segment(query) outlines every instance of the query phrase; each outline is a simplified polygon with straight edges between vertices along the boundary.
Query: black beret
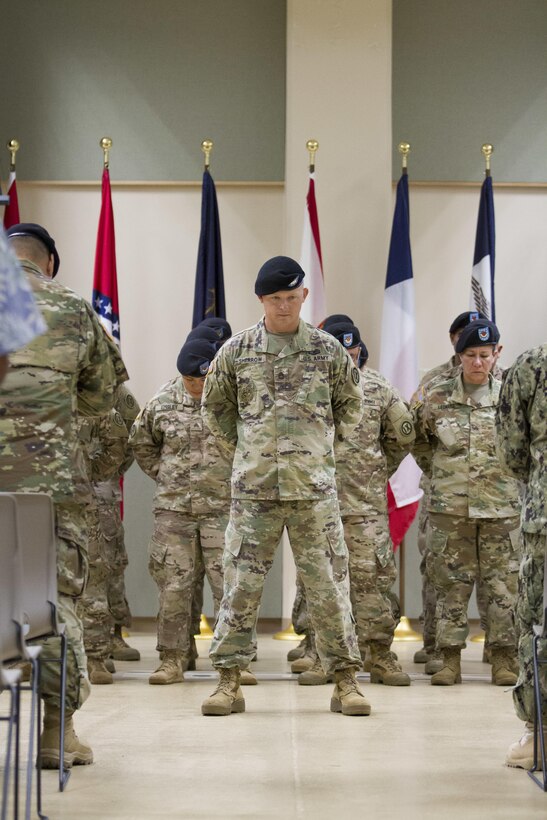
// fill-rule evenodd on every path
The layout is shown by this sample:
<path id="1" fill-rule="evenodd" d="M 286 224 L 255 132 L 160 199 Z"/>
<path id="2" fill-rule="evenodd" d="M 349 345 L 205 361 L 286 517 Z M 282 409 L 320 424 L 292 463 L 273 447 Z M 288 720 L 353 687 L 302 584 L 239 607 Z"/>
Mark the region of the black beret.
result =
<path id="1" fill-rule="evenodd" d="M 302 284 L 305 274 L 300 265 L 294 260 L 285 256 L 278 256 L 266 261 L 259 270 L 255 284 L 255 293 L 259 296 L 268 295 L 281 290 L 291 290 L 297 288 Z"/>
<path id="2" fill-rule="evenodd" d="M 353 320 L 347 315 L 343 314 L 332 314 L 325 319 L 321 325 L 321 329 L 326 330 L 328 326 L 334 324 L 345 323 L 354 324 Z"/>
<path id="3" fill-rule="evenodd" d="M 58 271 L 60 263 L 60 258 L 56 248 L 55 242 L 46 229 L 39 225 L 34 223 L 19 223 L 10 227 L 7 231 L 8 237 L 29 236 L 39 240 L 45 247 L 49 254 L 53 254 L 54 262 L 53 277 L 55 277 Z"/>
<path id="4" fill-rule="evenodd" d="M 220 339 L 224 341 L 231 337 L 232 333 L 231 327 L 227 320 L 219 317 L 213 317 L 202 320 L 197 327 L 210 327 L 214 329 Z"/>
<path id="5" fill-rule="evenodd" d="M 216 329 L 201 324 L 189 332 L 186 342 L 198 339 L 204 340 L 213 345 L 216 352 L 222 345 L 223 341 L 220 337 Z"/>
<path id="6" fill-rule="evenodd" d="M 346 349 L 355 347 L 361 345 L 361 339 L 359 330 L 356 326 L 349 322 L 340 322 L 340 323 L 328 325 L 326 332 L 335 337 L 342 345 Z"/>
<path id="7" fill-rule="evenodd" d="M 487 320 L 480 320 L 472 321 L 472 322 L 464 328 L 456 344 L 455 349 L 456 353 L 462 353 L 466 348 L 490 345 L 496 345 L 501 337 L 497 327 L 494 323 Z"/>
<path id="8" fill-rule="evenodd" d="M 365 364 L 369 357 L 369 353 L 367 348 L 363 340 L 361 340 L 360 344 L 361 352 L 359 361 L 360 365 Z"/>
<path id="9" fill-rule="evenodd" d="M 451 335 L 455 333 L 477 319 L 486 320 L 488 317 L 480 311 L 466 311 L 466 312 L 459 314 L 452 323 L 449 329 L 449 334 Z"/>
<path id="10" fill-rule="evenodd" d="M 183 376 L 198 377 L 205 376 L 216 353 L 216 347 L 206 340 L 198 338 L 185 342 L 177 358 L 177 369 Z"/>

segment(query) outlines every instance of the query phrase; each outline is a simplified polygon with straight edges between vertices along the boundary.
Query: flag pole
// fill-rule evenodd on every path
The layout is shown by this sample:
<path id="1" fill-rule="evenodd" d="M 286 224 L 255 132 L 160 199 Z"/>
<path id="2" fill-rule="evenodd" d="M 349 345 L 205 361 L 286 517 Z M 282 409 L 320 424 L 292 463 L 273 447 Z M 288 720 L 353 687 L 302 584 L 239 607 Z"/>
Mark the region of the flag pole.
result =
<path id="1" fill-rule="evenodd" d="M 194 635 L 194 639 L 201 640 L 211 640 L 213 636 L 213 631 L 205 615 L 201 613 L 198 633 Z M 206 139 L 201 142 L 201 149 L 204 154 L 204 171 L 208 172 L 210 167 L 210 157 L 213 147 L 213 140 Z"/>
<path id="2" fill-rule="evenodd" d="M 399 601 L 401 614 L 405 611 L 405 573 L 406 569 L 405 554 L 405 539 L 404 536 L 399 548 Z M 399 623 L 394 634 L 394 640 L 401 641 L 412 641 L 420 639 L 420 635 L 413 629 L 407 616 L 401 615 Z M 398 149 L 401 154 L 402 174 L 407 175 L 408 171 L 408 154 L 410 153 L 411 147 L 408 142 L 402 142 L 398 144 Z"/>
<path id="3" fill-rule="evenodd" d="M 491 170 L 490 165 L 491 157 L 494 151 L 493 145 L 487 143 L 482 145 L 481 151 L 484 156 L 485 160 L 485 176 L 487 177 L 491 176 Z"/>
<path id="4" fill-rule="evenodd" d="M 109 151 L 111 150 L 113 143 L 112 139 L 109 137 L 103 137 L 100 141 L 100 147 L 102 148 L 104 157 L 104 168 L 109 170 Z"/>
<path id="5" fill-rule="evenodd" d="M 201 149 L 205 155 L 204 170 L 208 171 L 210 167 L 210 156 L 212 152 L 214 144 L 212 140 L 206 139 L 201 142 Z"/>
<path id="6" fill-rule="evenodd" d="M 318 141 L 314 139 L 309 139 L 306 144 L 306 147 L 309 153 L 309 172 L 314 174 L 315 168 L 315 155 L 319 147 Z"/>
<path id="7" fill-rule="evenodd" d="M 15 172 L 16 168 L 16 154 L 20 147 L 18 140 L 14 138 L 8 141 L 7 148 L 10 153 L 10 172 Z"/>

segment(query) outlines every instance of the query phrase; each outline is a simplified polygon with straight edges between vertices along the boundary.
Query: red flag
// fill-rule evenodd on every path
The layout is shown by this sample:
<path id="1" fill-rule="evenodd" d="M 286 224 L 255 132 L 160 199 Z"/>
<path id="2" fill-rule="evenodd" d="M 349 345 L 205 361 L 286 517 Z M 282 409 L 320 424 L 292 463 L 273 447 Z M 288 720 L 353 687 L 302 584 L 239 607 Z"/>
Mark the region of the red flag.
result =
<path id="1" fill-rule="evenodd" d="M 6 230 L 12 226 L 21 222 L 20 221 L 18 199 L 16 179 L 16 173 L 13 169 L 10 173 L 8 185 L 9 204 L 5 208 L 3 221 L 4 227 Z"/>
<path id="2" fill-rule="evenodd" d="M 102 178 L 102 199 L 97 238 L 94 274 L 92 303 L 101 323 L 113 338 L 118 347 L 120 346 L 120 333 L 117 276 L 114 223 L 109 172 L 105 167 Z"/>
<path id="3" fill-rule="evenodd" d="M 309 185 L 306 203 L 300 263 L 306 275 L 304 285 L 309 291 L 307 299 L 302 308 L 301 315 L 304 320 L 315 326 L 319 325 L 326 317 L 326 305 L 319 226 L 315 192 L 315 182 L 314 173 L 310 171 L 309 180 Z"/>
<path id="4" fill-rule="evenodd" d="M 109 172 L 108 168 L 104 168 L 102 178 L 102 198 L 97 237 L 92 300 L 93 307 L 98 316 L 99 320 L 116 344 L 120 349 L 120 332 L 116 256 L 114 223 Z M 123 500 L 123 477 L 120 477 L 120 488 L 122 492 L 122 499 L 120 505 L 120 511 L 122 519 L 124 511 Z"/>

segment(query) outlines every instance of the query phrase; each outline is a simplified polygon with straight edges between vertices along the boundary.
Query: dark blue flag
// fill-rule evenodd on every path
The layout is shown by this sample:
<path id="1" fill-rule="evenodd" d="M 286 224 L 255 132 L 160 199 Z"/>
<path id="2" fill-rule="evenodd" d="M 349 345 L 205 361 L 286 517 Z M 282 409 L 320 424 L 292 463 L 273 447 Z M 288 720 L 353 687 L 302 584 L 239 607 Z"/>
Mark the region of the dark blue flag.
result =
<path id="1" fill-rule="evenodd" d="M 203 319 L 212 317 L 226 318 L 221 240 L 218 207 L 214 182 L 208 170 L 205 170 L 203 176 L 201 226 L 196 273 L 194 303 L 192 327 L 196 327 Z"/>
<path id="2" fill-rule="evenodd" d="M 494 207 L 492 179 L 488 174 L 482 184 L 479 208 L 471 284 L 470 309 L 481 311 L 491 320 L 495 322 L 495 295 L 494 286 L 495 264 L 495 230 Z"/>

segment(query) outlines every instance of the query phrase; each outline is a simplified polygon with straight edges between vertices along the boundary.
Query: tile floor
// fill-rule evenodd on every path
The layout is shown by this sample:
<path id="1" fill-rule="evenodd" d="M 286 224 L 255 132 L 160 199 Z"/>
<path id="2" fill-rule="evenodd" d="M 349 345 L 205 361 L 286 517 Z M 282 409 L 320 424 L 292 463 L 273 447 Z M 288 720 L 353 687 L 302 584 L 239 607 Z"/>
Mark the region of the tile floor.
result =
<path id="1" fill-rule="evenodd" d="M 373 708 L 371 717 L 351 718 L 329 712 L 331 686 L 299 687 L 284 657 L 294 643 L 273 640 L 272 635 L 259 636 L 259 660 L 253 665 L 260 685 L 245 688 L 247 712 L 223 718 L 200 716 L 200 704 L 216 685 L 207 656 L 208 642 L 199 641 L 198 672 L 188 673 L 186 682 L 165 687 L 148 686 L 147 678 L 157 662 L 154 635 L 134 632 L 128 641 L 141 651 L 141 662 L 119 663 L 113 686 L 97 686 L 76 720 L 77 732 L 93 746 L 96 761 L 92 766 L 75 768 L 64 794 L 57 792 L 56 773 L 44 772 L 43 809 L 51 820 L 186 818 L 214 820 L 281 818 L 288 820 L 359 817 L 364 818 L 515 820 L 547 817 L 547 797 L 524 772 L 502 766 L 507 745 L 520 736 L 522 725 L 513 714 L 511 693 L 490 684 L 489 667 L 481 663 L 482 644 L 470 643 L 463 656 L 464 685 L 447 688 L 431 686 L 422 668 L 411 661 L 419 643 L 399 641 L 395 646 L 404 667 L 412 677 L 411 687 L 397 688 L 369 684 L 367 674 L 360 677 Z"/>

